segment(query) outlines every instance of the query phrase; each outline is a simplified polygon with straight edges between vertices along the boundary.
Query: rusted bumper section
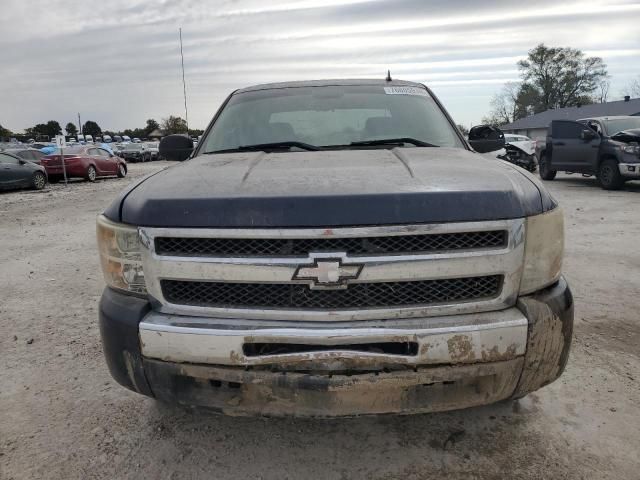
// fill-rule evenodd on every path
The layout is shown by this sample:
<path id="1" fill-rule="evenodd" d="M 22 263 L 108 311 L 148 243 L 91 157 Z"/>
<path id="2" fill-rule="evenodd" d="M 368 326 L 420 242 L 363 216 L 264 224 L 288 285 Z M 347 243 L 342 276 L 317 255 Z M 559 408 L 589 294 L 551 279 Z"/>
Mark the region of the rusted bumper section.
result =
<path id="1" fill-rule="evenodd" d="M 157 398 L 168 402 L 209 407 L 230 415 L 248 415 L 326 417 L 390 413 L 403 414 L 433 412 L 464 408 L 491 403 L 509 397 L 516 386 L 522 366 L 522 357 L 507 361 L 455 366 L 444 366 L 383 373 L 362 373 L 351 375 L 315 375 L 303 373 L 274 373 L 267 371 L 248 371 L 242 368 L 181 364 L 145 359 L 145 370 Z"/>

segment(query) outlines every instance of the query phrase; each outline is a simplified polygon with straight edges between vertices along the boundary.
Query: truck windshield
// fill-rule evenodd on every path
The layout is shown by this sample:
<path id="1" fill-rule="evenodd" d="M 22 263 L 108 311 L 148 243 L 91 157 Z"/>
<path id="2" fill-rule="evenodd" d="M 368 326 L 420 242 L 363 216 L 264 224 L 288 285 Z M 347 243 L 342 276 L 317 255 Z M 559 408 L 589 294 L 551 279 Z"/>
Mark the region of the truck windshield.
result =
<path id="1" fill-rule="evenodd" d="M 288 142 L 326 148 L 364 148 L 351 143 L 387 139 L 414 139 L 413 143 L 399 142 L 407 146 L 414 146 L 421 143 L 439 146 L 463 148 L 463 144 L 441 109 L 425 88 L 411 86 L 354 85 L 350 86 L 323 86 L 270 89 L 246 92 L 233 95 L 204 140 L 203 153 L 237 149 L 248 146 Z"/>
<path id="2" fill-rule="evenodd" d="M 626 130 L 633 129 L 640 129 L 640 117 L 630 117 L 628 118 L 612 119 L 608 119 L 604 122 L 606 126 L 607 131 L 609 135 L 614 135 L 619 132 Z"/>

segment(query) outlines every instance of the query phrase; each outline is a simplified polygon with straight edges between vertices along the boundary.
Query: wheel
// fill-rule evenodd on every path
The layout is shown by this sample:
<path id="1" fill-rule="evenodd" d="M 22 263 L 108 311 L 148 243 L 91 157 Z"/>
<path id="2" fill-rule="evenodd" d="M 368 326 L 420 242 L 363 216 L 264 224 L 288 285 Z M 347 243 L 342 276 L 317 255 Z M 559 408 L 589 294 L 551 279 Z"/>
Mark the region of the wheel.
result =
<path id="1" fill-rule="evenodd" d="M 616 190 L 621 188 L 624 184 L 624 180 L 619 171 L 618 165 L 616 161 L 612 159 L 606 159 L 599 164 L 597 178 L 602 188 L 606 190 Z"/>
<path id="2" fill-rule="evenodd" d="M 97 172 L 94 166 L 90 165 L 87 170 L 86 177 L 87 181 L 93 182 L 96 180 L 97 176 Z"/>
<path id="3" fill-rule="evenodd" d="M 539 172 L 541 179 L 550 181 L 556 177 L 556 171 L 549 168 L 547 162 L 546 155 L 541 155 L 539 163 Z"/>
<path id="4" fill-rule="evenodd" d="M 46 186 L 47 180 L 47 179 L 44 173 L 38 171 L 34 173 L 33 178 L 33 186 L 36 190 L 40 190 L 42 189 Z"/>
<path id="5" fill-rule="evenodd" d="M 127 172 L 125 167 L 121 164 L 119 164 L 117 174 L 118 178 L 122 178 L 125 177 Z"/>

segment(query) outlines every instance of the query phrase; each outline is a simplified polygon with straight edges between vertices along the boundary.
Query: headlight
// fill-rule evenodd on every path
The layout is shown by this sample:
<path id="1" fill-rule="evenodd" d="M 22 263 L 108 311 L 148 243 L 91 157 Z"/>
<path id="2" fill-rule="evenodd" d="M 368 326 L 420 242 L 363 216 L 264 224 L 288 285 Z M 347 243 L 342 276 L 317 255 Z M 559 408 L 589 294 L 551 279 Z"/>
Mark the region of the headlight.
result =
<path id="1" fill-rule="evenodd" d="M 136 294 L 147 294 L 142 262 L 140 244 L 137 227 L 115 223 L 100 215 L 97 221 L 97 236 L 98 246 L 104 278 L 107 285 L 113 288 Z"/>
<path id="2" fill-rule="evenodd" d="M 526 227 L 524 267 L 520 285 L 520 295 L 528 294 L 550 285 L 557 281 L 560 277 L 564 250 L 564 216 L 561 208 L 557 207 L 546 213 L 526 218 Z"/>
<path id="3" fill-rule="evenodd" d="M 636 155 L 640 153 L 640 146 L 632 145 L 626 145 L 621 147 L 621 148 L 623 152 Z"/>

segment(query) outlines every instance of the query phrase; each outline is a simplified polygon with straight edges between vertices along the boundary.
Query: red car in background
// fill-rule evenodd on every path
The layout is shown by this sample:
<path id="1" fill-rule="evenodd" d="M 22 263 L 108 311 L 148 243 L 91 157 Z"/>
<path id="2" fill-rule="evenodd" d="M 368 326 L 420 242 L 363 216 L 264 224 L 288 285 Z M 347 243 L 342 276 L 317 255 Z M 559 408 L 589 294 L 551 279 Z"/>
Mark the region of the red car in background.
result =
<path id="1" fill-rule="evenodd" d="M 84 178 L 90 181 L 95 181 L 97 177 L 106 176 L 116 176 L 122 178 L 127 174 L 127 166 L 126 161 L 104 149 L 96 146 L 79 146 L 69 148 L 64 150 L 64 160 L 67 178 Z M 53 153 L 42 158 L 41 165 L 45 168 L 50 181 L 55 181 L 63 178 L 63 170 L 60 153 Z"/>

